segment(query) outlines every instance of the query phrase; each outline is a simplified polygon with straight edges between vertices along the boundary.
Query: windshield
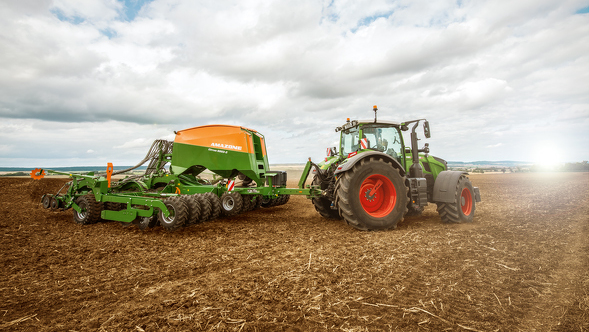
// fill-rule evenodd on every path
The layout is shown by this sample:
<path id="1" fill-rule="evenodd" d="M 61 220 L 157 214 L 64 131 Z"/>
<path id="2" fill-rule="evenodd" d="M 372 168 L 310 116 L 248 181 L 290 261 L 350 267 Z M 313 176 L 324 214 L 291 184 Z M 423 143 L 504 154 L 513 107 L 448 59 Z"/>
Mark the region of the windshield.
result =
<path id="1" fill-rule="evenodd" d="M 348 154 L 357 150 L 359 145 L 359 127 L 355 127 L 348 130 L 342 131 L 341 142 L 341 151 L 344 156 Z"/>
<path id="2" fill-rule="evenodd" d="M 367 138 L 367 147 L 370 149 L 386 153 L 400 162 L 402 162 L 402 143 L 398 129 L 395 127 L 382 127 L 382 125 L 364 125 L 362 128 L 362 138 Z"/>

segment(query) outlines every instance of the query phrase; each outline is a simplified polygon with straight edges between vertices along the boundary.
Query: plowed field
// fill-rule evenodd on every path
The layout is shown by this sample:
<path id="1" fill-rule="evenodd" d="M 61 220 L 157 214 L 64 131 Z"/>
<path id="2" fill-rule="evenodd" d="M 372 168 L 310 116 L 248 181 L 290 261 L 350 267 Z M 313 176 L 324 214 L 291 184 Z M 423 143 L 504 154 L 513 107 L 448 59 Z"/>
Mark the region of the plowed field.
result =
<path id="1" fill-rule="evenodd" d="M 589 173 L 470 175 L 473 185 L 480 187 L 483 201 L 477 207 L 474 223 L 468 224 L 442 224 L 433 205 L 428 206 L 422 217 L 407 217 L 394 231 L 360 232 L 341 222 L 322 218 L 305 197 L 292 197 L 288 204 L 203 223 L 169 233 L 158 227 L 143 232 L 134 226 L 124 228 L 116 221 L 83 226 L 73 223 L 71 211 L 55 212 L 44 209 L 37 203 L 42 193 L 57 191 L 66 180 L 46 178 L 40 181 L 17 178 L 0 178 L 0 330 L 13 331 L 425 331 L 589 331 Z"/>

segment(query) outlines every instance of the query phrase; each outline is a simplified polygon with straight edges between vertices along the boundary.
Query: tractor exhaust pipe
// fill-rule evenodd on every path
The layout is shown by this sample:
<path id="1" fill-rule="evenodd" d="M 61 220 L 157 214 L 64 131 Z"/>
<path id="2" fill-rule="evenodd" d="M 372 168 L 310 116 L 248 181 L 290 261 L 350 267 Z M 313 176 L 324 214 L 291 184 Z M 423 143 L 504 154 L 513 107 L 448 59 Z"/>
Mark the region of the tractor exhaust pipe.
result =
<path id="1" fill-rule="evenodd" d="M 412 164 L 410 167 L 409 172 L 411 178 L 423 178 L 423 170 L 419 162 L 418 140 L 417 136 L 416 129 L 420 121 L 417 121 L 412 128 L 412 131 L 410 135 L 411 139 Z"/>

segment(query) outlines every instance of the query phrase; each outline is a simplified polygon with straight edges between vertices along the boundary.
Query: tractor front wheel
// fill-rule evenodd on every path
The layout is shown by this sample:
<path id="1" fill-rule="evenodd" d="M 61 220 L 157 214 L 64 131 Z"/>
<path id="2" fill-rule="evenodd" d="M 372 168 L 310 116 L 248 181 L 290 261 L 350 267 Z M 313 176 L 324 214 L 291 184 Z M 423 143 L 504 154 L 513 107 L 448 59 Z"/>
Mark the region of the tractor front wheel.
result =
<path id="1" fill-rule="evenodd" d="M 456 186 L 455 195 L 455 201 L 452 203 L 437 203 L 437 210 L 441 218 L 444 223 L 462 223 L 464 222 L 469 223 L 473 221 L 474 214 L 476 207 L 475 196 L 473 187 L 468 177 L 464 176 L 461 176 Z"/>
<path id="2" fill-rule="evenodd" d="M 380 230 L 396 228 L 398 222 L 402 221 L 407 209 L 407 193 L 408 189 L 405 185 L 405 178 L 401 176 L 399 170 L 393 167 L 392 163 L 372 157 L 361 160 L 350 170 L 340 176 L 336 184 L 336 204 L 343 219 L 350 225 L 361 230 Z"/>
<path id="3" fill-rule="evenodd" d="M 168 231 L 173 231 L 183 226 L 187 223 L 189 216 L 188 209 L 184 200 L 179 196 L 166 198 L 163 202 L 166 207 L 170 213 L 168 217 L 164 216 L 163 210 L 159 212 L 159 216 L 160 224 Z"/>

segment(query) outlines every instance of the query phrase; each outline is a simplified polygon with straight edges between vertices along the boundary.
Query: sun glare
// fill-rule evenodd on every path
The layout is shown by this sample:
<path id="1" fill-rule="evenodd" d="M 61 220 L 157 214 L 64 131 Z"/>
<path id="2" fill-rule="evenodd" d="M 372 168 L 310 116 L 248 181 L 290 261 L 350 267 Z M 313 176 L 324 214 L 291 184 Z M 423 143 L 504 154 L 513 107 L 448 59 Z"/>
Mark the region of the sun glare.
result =
<path id="1" fill-rule="evenodd" d="M 545 144 L 538 145 L 534 150 L 533 161 L 535 165 L 542 169 L 549 170 L 554 170 L 562 165 L 562 160 L 561 153 L 558 146 L 552 143 Z"/>

